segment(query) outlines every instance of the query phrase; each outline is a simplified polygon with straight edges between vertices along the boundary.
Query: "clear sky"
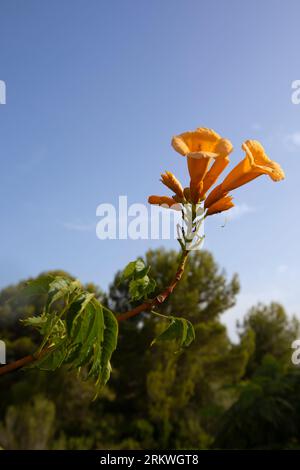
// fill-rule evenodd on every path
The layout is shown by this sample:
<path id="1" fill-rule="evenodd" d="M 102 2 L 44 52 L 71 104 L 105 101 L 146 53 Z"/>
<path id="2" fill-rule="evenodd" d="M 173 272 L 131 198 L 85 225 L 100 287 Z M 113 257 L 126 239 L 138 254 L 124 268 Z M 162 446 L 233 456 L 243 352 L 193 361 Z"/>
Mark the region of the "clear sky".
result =
<path id="1" fill-rule="evenodd" d="M 85 281 L 93 281 L 106 288 L 117 270 L 152 246 L 176 247 L 176 242 L 136 241 L 99 241 L 95 234 L 97 204 L 104 202 L 116 203 L 119 195 L 128 195 L 129 203 L 146 201 L 148 194 L 164 194 L 158 177 L 166 169 L 175 173 L 186 185 L 188 181 L 185 159 L 174 152 L 170 145 L 172 135 L 201 126 L 210 127 L 232 140 L 235 150 L 232 161 L 242 158 L 241 143 L 248 138 L 260 139 L 270 156 L 281 164 L 286 173 L 286 181 L 275 184 L 265 176 L 235 192 L 236 213 L 222 229 L 224 217 L 211 218 L 206 224 L 206 247 L 213 252 L 218 262 L 230 274 L 238 271 L 242 286 L 237 305 L 226 317 L 232 332 L 234 323 L 254 302 L 275 300 L 282 302 L 290 313 L 300 313 L 299 280 L 300 275 L 299 258 L 300 223 L 299 218 L 300 107 L 291 103 L 291 82 L 300 78 L 300 5 L 299 1 L 255 0 L 244 2 L 237 0 L 88 0 L 0 0 L 0 77 L 7 85 L 7 104 L 0 105 L 1 147 L 0 201 L 1 219 L 0 244 L 0 288 L 48 269 L 62 268 Z"/>

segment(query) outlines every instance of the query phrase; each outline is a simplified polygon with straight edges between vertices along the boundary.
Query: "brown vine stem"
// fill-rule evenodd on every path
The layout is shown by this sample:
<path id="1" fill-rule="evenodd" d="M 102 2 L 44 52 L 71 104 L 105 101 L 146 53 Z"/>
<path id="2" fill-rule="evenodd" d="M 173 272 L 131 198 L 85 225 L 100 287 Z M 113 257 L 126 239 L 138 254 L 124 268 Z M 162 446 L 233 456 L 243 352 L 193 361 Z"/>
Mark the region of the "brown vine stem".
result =
<path id="1" fill-rule="evenodd" d="M 136 307 L 135 308 L 117 316 L 118 322 L 124 321 L 141 313 L 142 312 L 153 310 L 156 307 L 163 303 L 169 296 L 173 291 L 176 286 L 180 280 L 183 274 L 187 258 L 189 251 L 185 249 L 182 254 L 178 268 L 174 277 L 170 285 L 152 300 L 144 303 Z"/>
<path id="2" fill-rule="evenodd" d="M 19 369 L 24 367 L 29 364 L 39 359 L 48 352 L 50 348 L 48 347 L 38 353 L 26 356 L 9 364 L 0 367 L 0 376 Z"/>
<path id="3" fill-rule="evenodd" d="M 119 322 L 126 320 L 135 316 L 143 312 L 152 310 L 156 307 L 163 303 L 170 295 L 180 280 L 184 272 L 185 266 L 189 251 L 184 249 L 176 273 L 172 281 L 168 287 L 167 287 L 158 295 L 151 301 L 145 302 L 138 306 L 122 314 L 120 314 L 116 317 Z M 4 375 L 10 372 L 20 369 L 29 364 L 37 360 L 45 354 L 50 348 L 46 348 L 39 352 L 41 353 L 26 356 L 18 360 L 6 365 L 0 367 L 0 376 Z"/>

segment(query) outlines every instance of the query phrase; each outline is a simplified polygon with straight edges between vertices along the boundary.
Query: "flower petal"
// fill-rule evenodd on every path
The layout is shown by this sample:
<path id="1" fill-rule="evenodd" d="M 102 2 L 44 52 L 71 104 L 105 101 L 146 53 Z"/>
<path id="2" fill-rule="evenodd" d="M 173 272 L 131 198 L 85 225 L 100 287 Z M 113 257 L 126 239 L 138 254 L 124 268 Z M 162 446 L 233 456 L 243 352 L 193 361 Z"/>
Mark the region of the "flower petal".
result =
<path id="1" fill-rule="evenodd" d="M 243 151 L 244 149 L 246 153 L 245 158 L 228 174 L 222 184 L 222 188 L 227 192 L 237 188 L 251 181 L 261 175 L 266 174 L 274 181 L 279 181 L 283 179 L 285 175 L 279 164 L 271 160 L 266 154 L 262 145 L 258 141 L 248 140 L 242 144 Z"/>
<path id="2" fill-rule="evenodd" d="M 253 157 L 254 163 L 257 169 L 271 177 L 272 181 L 279 181 L 285 178 L 285 173 L 277 162 L 272 161 L 266 154 L 262 145 L 258 141 L 252 140 L 248 140 L 243 143 L 242 147 L 245 151 L 249 158 Z"/>
<path id="3" fill-rule="evenodd" d="M 234 207 L 234 203 L 232 201 L 232 196 L 227 195 L 217 201 L 209 207 L 206 213 L 207 216 L 211 215 L 228 210 L 233 207 Z"/>
<path id="4" fill-rule="evenodd" d="M 225 157 L 216 159 L 210 169 L 205 176 L 203 182 L 203 195 L 207 194 L 206 193 L 216 182 L 221 173 L 222 173 L 229 163 L 230 161 L 228 156 Z"/>
<path id="5" fill-rule="evenodd" d="M 148 202 L 151 204 L 155 205 L 159 205 L 163 207 L 168 208 L 179 211 L 181 210 L 181 205 L 177 203 L 172 198 L 165 196 L 159 196 L 153 195 L 148 197 Z"/>
<path id="6" fill-rule="evenodd" d="M 222 157 L 226 157 L 232 152 L 233 148 L 232 143 L 227 139 L 222 138 L 218 143 L 215 148 L 215 152 L 219 154 Z"/>
<path id="7" fill-rule="evenodd" d="M 161 182 L 170 189 L 178 196 L 181 198 L 183 197 L 183 188 L 181 184 L 177 178 L 170 172 L 166 171 L 165 173 L 161 175 Z"/>
<path id="8" fill-rule="evenodd" d="M 195 181 L 191 180 L 190 185 L 190 196 L 192 203 L 196 204 L 200 201 L 203 187 L 203 182 L 201 181 Z"/>
<path id="9" fill-rule="evenodd" d="M 172 141 L 172 145 L 174 149 L 182 155 L 186 156 L 190 153 L 195 153 L 203 151 L 214 152 L 214 148 L 221 138 L 216 132 L 211 129 L 205 128 L 198 128 L 194 131 L 189 131 L 173 137 Z"/>
<path id="10" fill-rule="evenodd" d="M 221 184 L 217 186 L 209 193 L 209 194 L 207 198 L 205 200 L 205 208 L 209 208 L 212 205 L 217 201 L 222 198 L 226 195 L 226 191 L 224 191 Z"/>
<path id="11" fill-rule="evenodd" d="M 198 182 L 202 181 L 206 173 L 208 168 L 211 161 L 211 157 L 207 157 L 203 156 L 202 158 L 194 158 L 190 156 L 187 157 L 188 168 L 191 180 Z"/>
<path id="12" fill-rule="evenodd" d="M 188 131 L 172 138 L 172 145 L 177 152 L 187 157 L 188 168 L 191 179 L 191 188 L 200 187 L 199 184 L 204 178 L 212 161 L 220 158 L 223 160 L 221 164 L 214 167 L 205 187 L 206 192 L 214 183 L 227 162 L 224 158 L 227 158 L 233 147 L 230 141 L 223 138 L 212 129 L 204 128 L 198 128 L 194 131 Z"/>

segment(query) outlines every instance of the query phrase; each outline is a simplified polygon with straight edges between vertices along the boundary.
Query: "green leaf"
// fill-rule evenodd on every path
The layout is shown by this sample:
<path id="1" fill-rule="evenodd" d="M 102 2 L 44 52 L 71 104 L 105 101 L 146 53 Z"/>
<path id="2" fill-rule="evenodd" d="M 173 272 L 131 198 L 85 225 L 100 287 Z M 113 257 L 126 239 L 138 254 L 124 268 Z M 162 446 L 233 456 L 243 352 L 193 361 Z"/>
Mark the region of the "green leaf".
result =
<path id="1" fill-rule="evenodd" d="M 34 327 L 32 328 L 41 329 L 47 320 L 45 315 L 38 315 L 40 316 L 29 317 L 25 319 L 21 320 L 21 321 L 24 325 Z"/>
<path id="2" fill-rule="evenodd" d="M 91 359 L 93 353 L 93 349 L 100 345 L 103 340 L 104 332 L 104 319 L 102 306 L 97 302 L 88 304 L 82 316 L 81 327 L 79 331 L 74 340 L 74 343 L 79 342 L 83 345 L 79 353 L 78 359 L 76 362 L 76 367 L 81 366 Z"/>
<path id="3" fill-rule="evenodd" d="M 148 294 L 149 294 L 155 290 L 156 284 L 154 280 L 155 279 L 150 279 L 148 275 L 145 275 L 144 277 L 136 279 L 131 280 L 129 286 L 129 293 L 132 300 L 136 301 L 148 296 Z"/>
<path id="4" fill-rule="evenodd" d="M 44 370 L 54 370 L 65 364 L 71 369 L 77 369 L 83 377 L 93 379 L 96 385 L 97 395 L 110 376 L 111 368 L 110 361 L 117 344 L 118 324 L 114 314 L 108 309 L 102 306 L 96 298 L 94 294 L 84 290 L 79 282 L 58 276 L 48 280 L 47 284 L 42 284 L 44 294 L 47 286 L 48 296 L 44 310 L 41 316 L 27 318 L 24 322 L 27 326 L 35 327 L 43 337 L 40 350 L 50 349 L 31 366 Z M 41 292 L 41 284 L 36 284 L 31 292 Z M 63 306 L 59 304 L 53 309 L 54 303 L 60 300 L 64 300 Z"/>
<path id="5" fill-rule="evenodd" d="M 129 263 L 128 264 L 125 268 L 121 276 L 120 281 L 122 281 L 128 279 L 138 278 L 142 277 L 148 273 L 149 269 L 149 268 L 145 266 L 144 261 L 140 258 L 138 258 L 138 259 Z"/>
<path id="6" fill-rule="evenodd" d="M 136 272 L 140 272 L 144 270 L 145 266 L 145 265 L 144 261 L 140 258 L 138 258 L 135 262 L 135 270 Z"/>
<path id="7" fill-rule="evenodd" d="M 135 266 L 134 279 L 137 279 L 145 277 L 148 273 L 150 269 L 150 267 L 145 266 L 144 262 L 142 259 L 138 259 L 135 263 Z"/>
<path id="8" fill-rule="evenodd" d="M 57 312 L 52 312 L 51 314 L 47 314 L 45 310 L 44 310 L 41 316 L 31 317 L 20 321 L 27 326 L 30 326 L 38 330 L 41 335 L 45 337 L 45 336 L 49 336 L 51 338 L 51 342 L 53 342 L 54 338 L 58 338 L 64 336 L 65 330 L 64 323 L 61 321 Z"/>
<path id="9" fill-rule="evenodd" d="M 155 281 L 148 276 L 149 270 L 150 272 L 150 267 L 145 266 L 144 262 L 140 257 L 135 261 L 133 261 L 128 264 L 120 278 L 120 283 L 124 280 L 130 280 L 129 287 L 129 291 L 131 299 L 135 301 L 142 299 L 143 297 L 147 297 L 148 294 L 154 291 L 156 285 Z"/>
<path id="10" fill-rule="evenodd" d="M 111 371 L 111 367 L 110 362 L 112 355 L 115 350 L 117 346 L 118 332 L 118 323 L 114 314 L 107 308 L 103 307 L 104 319 L 105 325 L 104 336 L 102 345 L 101 366 L 101 370 L 100 374 L 98 378 L 97 384 L 99 388 L 103 387 L 109 379 Z"/>
<path id="11" fill-rule="evenodd" d="M 156 286 L 156 281 L 152 278 L 150 278 L 146 293 L 149 294 L 153 292 L 155 290 Z"/>
<path id="12" fill-rule="evenodd" d="M 74 322 L 75 319 L 81 310 L 82 306 L 82 296 L 79 296 L 81 297 L 75 299 L 71 304 L 67 310 L 66 313 L 66 320 L 65 318 L 66 324 L 66 329 L 68 336 L 70 336 Z"/>
<path id="13" fill-rule="evenodd" d="M 58 276 L 50 283 L 48 295 L 48 300 L 46 306 L 48 310 L 51 306 L 51 305 L 67 296 L 71 296 L 77 289 L 77 291 L 81 289 L 81 286 L 78 280 L 72 281 L 69 279 L 61 277 L 62 276 Z"/>
<path id="14" fill-rule="evenodd" d="M 179 348 L 180 349 L 184 347 L 188 347 L 195 338 L 195 333 L 194 328 L 191 322 L 183 318 L 174 317 L 170 317 L 170 321 L 168 325 L 164 331 L 156 338 L 152 341 L 151 346 L 157 342 L 170 341 L 175 341 Z"/>
<path id="15" fill-rule="evenodd" d="M 87 293 L 80 293 L 72 302 L 69 308 L 66 313 L 66 323 L 67 331 L 68 335 L 70 335 L 72 330 L 73 322 L 76 321 L 77 317 L 85 310 L 89 302 L 91 302 L 94 297 L 94 295 L 95 294 L 86 292 Z"/>
<path id="16" fill-rule="evenodd" d="M 123 272 L 121 276 L 122 281 L 123 280 L 128 279 L 134 275 L 135 269 L 136 261 L 135 261 L 128 263 Z"/>
<path id="17" fill-rule="evenodd" d="M 135 279 L 130 282 L 129 289 L 129 293 L 132 300 L 138 300 L 142 298 L 147 292 L 147 290 L 150 280 L 148 276 L 145 276 L 139 279 Z"/>
<path id="18" fill-rule="evenodd" d="M 56 349 L 47 353 L 33 365 L 36 367 L 41 370 L 49 371 L 53 371 L 59 368 L 63 363 L 65 359 L 67 354 L 67 350 L 64 347 L 65 340 L 63 340 Z"/>
<path id="19" fill-rule="evenodd" d="M 23 296 L 28 297 L 39 296 L 48 294 L 49 287 L 51 283 L 54 279 L 54 277 L 50 275 L 44 275 L 40 276 L 36 279 L 28 282 L 25 286 L 21 291 L 20 295 Z"/>
<path id="20" fill-rule="evenodd" d="M 195 339 L 195 331 L 193 326 L 192 323 L 187 320 L 186 319 L 187 325 L 187 332 L 185 340 L 183 346 L 188 347 Z"/>
<path id="21" fill-rule="evenodd" d="M 138 271 L 136 271 L 134 275 L 134 279 L 137 279 L 145 277 L 149 272 L 150 271 L 150 267 L 144 267 L 142 270 Z"/>

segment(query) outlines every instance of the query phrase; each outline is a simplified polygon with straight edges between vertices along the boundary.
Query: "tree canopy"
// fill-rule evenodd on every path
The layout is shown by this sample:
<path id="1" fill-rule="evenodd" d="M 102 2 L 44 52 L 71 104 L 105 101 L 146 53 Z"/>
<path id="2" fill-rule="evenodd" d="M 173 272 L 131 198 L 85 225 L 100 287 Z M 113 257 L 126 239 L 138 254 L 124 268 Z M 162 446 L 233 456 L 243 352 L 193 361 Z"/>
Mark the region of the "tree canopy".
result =
<path id="1" fill-rule="evenodd" d="M 240 340 L 236 345 L 229 339 L 226 328 L 221 322 L 222 314 L 234 305 L 240 286 L 236 275 L 230 278 L 219 268 L 211 254 L 205 251 L 195 251 L 188 260 L 188 267 L 171 297 L 156 310 L 157 314 L 186 318 L 194 325 L 196 339 L 186 348 L 179 349 L 174 341 L 150 343 L 165 329 L 168 320 L 146 312 L 121 324 L 119 332 L 119 345 L 112 358 L 112 378 L 96 401 L 92 401 L 94 390 L 88 381 L 78 381 L 76 374 L 65 367 L 54 372 L 34 370 L 19 371 L 1 378 L 0 401 L 0 447 L 9 449 L 46 448 L 53 449 L 190 449 L 225 448 L 300 448 L 300 409 L 299 398 L 300 380 L 299 369 L 290 363 L 291 343 L 299 333 L 299 325 L 296 319 L 289 318 L 282 306 L 275 304 L 254 306 L 239 325 Z M 1 338 L 7 342 L 8 361 L 30 353 L 38 343 L 37 333 L 33 329 L 25 328 L 19 320 L 40 314 L 44 299 L 24 298 L 20 294 L 23 283 L 1 290 L 0 295 L 0 322 Z M 168 284 L 177 263 L 177 253 L 160 249 L 147 251 L 144 262 L 151 267 L 151 276 L 157 281 L 155 294 Z M 121 313 L 135 306 L 129 296 L 129 282 L 117 273 L 106 295 L 92 283 L 87 286 L 109 308 Z"/>

